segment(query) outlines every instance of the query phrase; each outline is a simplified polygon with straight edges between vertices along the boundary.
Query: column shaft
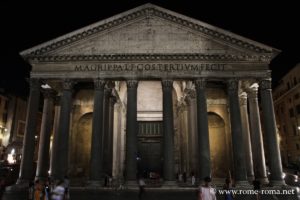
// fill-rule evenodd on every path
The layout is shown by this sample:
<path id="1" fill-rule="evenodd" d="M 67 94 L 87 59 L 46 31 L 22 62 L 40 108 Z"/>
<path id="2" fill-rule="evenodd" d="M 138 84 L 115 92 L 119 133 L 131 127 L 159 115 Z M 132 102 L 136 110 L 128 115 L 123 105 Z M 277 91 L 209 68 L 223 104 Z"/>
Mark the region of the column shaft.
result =
<path id="1" fill-rule="evenodd" d="M 235 179 L 238 185 L 239 184 L 243 184 L 247 182 L 247 173 L 245 159 L 245 153 L 243 141 L 242 125 L 241 118 L 241 114 L 239 105 L 238 88 L 238 81 L 233 79 L 228 81 L 228 89 L 229 103 L 230 113 L 231 127 L 232 137 L 233 153 L 234 163 Z"/>
<path id="2" fill-rule="evenodd" d="M 247 176 L 249 181 L 252 181 L 254 178 L 253 164 L 252 153 L 252 149 L 250 136 L 249 123 L 247 105 L 247 95 L 244 91 L 240 96 L 241 117 L 243 134 L 245 149 L 245 156 L 247 172 Z"/>
<path id="3" fill-rule="evenodd" d="M 271 90 L 271 80 L 262 80 L 260 83 L 260 88 L 262 112 L 263 116 L 265 138 L 267 143 L 266 148 L 267 146 L 268 158 L 268 162 L 271 175 L 270 176 L 270 183 L 273 185 L 279 184 L 283 184 L 284 182 L 283 178 L 282 177 L 282 166 L 279 148 L 276 131 L 276 124 L 274 111 L 272 95 Z"/>
<path id="4" fill-rule="evenodd" d="M 110 119 L 109 115 L 110 109 L 110 101 L 111 91 L 113 91 L 109 88 L 105 88 L 104 91 L 104 100 L 103 105 L 104 103 L 103 114 L 103 139 L 102 143 L 103 143 L 102 147 L 103 155 L 103 171 L 107 174 L 109 174 L 109 150 L 110 146 L 108 142 L 109 138 L 110 131 L 109 130 L 109 123 Z"/>
<path id="5" fill-rule="evenodd" d="M 137 91 L 138 81 L 136 80 L 128 80 L 127 83 L 127 114 L 126 119 L 127 117 L 126 124 L 126 177 L 127 181 L 134 181 L 136 180 L 137 170 L 137 162 L 136 158 L 137 154 L 137 127 L 138 129 L 137 122 Z"/>
<path id="6" fill-rule="evenodd" d="M 197 121 L 198 129 L 197 127 L 198 135 L 199 157 L 199 176 L 200 180 L 202 180 L 206 177 L 211 177 L 210 153 L 209 138 L 208 126 L 207 105 L 206 100 L 205 89 L 206 83 L 204 79 L 199 79 L 195 81 L 196 90 L 197 104 Z"/>
<path id="7" fill-rule="evenodd" d="M 199 168 L 198 160 L 199 158 L 198 142 L 197 129 L 197 125 L 196 96 L 196 92 L 193 90 L 189 90 L 188 93 L 187 101 L 188 111 L 188 157 L 188 168 L 187 166 L 188 171 L 185 172 L 189 172 L 194 171 L 194 173 L 198 174 Z"/>
<path id="8" fill-rule="evenodd" d="M 35 143 L 35 139 L 37 123 L 37 114 L 39 105 L 40 89 L 40 81 L 37 79 L 30 79 L 30 92 L 27 107 L 26 124 L 24 137 L 23 144 L 22 157 L 20 169 L 19 178 L 17 184 L 21 184 L 23 182 L 28 182 L 33 178 L 34 174 L 34 163 L 33 159 L 34 157 Z"/>
<path id="9" fill-rule="evenodd" d="M 42 121 L 40 137 L 39 146 L 38 156 L 38 160 L 36 174 L 36 179 L 40 179 L 45 180 L 48 178 L 49 162 L 49 156 L 50 140 L 52 128 L 53 116 L 53 109 L 54 101 L 53 97 L 54 93 L 50 90 L 46 90 L 45 92 L 44 90 L 44 101 L 43 110 Z"/>
<path id="10" fill-rule="evenodd" d="M 107 164 L 108 173 L 111 177 L 112 176 L 113 158 L 113 150 L 114 146 L 113 145 L 113 137 L 114 113 L 114 105 L 116 101 L 116 97 L 112 96 L 111 96 L 109 100 L 109 113 L 108 134 L 107 143 L 108 145 Z"/>
<path id="11" fill-rule="evenodd" d="M 258 88 L 255 88 L 253 92 L 253 90 L 249 92 L 249 103 L 250 123 L 252 140 L 253 154 L 254 160 L 253 158 L 254 166 L 255 178 L 261 180 L 261 182 L 266 183 L 267 181 L 266 166 L 265 161 L 264 148 L 262 134 L 260 120 L 260 116 L 258 104 L 257 93 Z"/>
<path id="12" fill-rule="evenodd" d="M 62 96 L 60 101 L 61 105 L 59 123 L 58 128 L 58 132 L 54 135 L 53 150 L 53 155 L 52 166 L 51 177 L 55 180 L 63 180 L 65 175 L 67 175 L 68 167 L 68 161 L 69 139 L 69 134 L 70 118 L 70 114 L 72 102 L 72 89 L 73 83 L 69 80 L 65 80 L 63 83 L 63 91 Z"/>
<path id="13" fill-rule="evenodd" d="M 163 153 L 164 161 L 163 165 L 164 181 L 168 182 L 169 181 L 174 181 L 175 179 L 174 166 L 174 137 L 173 106 L 173 100 L 172 96 L 173 88 L 173 81 L 169 80 L 163 80 L 162 82 L 163 96 L 163 145 L 164 143 L 163 149 Z"/>
<path id="14" fill-rule="evenodd" d="M 104 89 L 105 81 L 100 79 L 95 79 L 94 82 L 95 91 L 94 92 L 94 107 L 93 112 L 92 133 L 91 155 L 90 166 L 90 181 L 93 181 L 100 182 L 102 178 L 103 168 L 103 157 L 102 150 L 103 128 L 103 105 Z"/>

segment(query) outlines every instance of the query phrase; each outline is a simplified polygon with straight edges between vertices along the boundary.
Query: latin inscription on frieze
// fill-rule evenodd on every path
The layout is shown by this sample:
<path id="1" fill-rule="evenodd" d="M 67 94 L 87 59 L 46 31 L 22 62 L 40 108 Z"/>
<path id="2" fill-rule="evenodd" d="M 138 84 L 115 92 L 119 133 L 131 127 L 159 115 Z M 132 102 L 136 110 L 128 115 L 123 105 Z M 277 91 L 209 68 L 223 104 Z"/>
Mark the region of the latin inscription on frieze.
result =
<path id="1" fill-rule="evenodd" d="M 226 64 L 214 63 L 186 64 L 185 62 L 184 64 L 180 63 L 154 63 L 150 64 L 146 63 L 134 63 L 106 64 L 101 63 L 99 64 L 79 64 L 74 66 L 74 70 L 76 71 L 89 72 L 93 71 L 97 72 L 102 71 L 106 72 L 104 71 L 110 72 L 108 71 L 119 72 L 129 72 L 133 71 L 148 72 L 154 71 L 163 72 L 178 72 L 185 71 L 189 72 L 210 71 L 224 71 L 226 67 Z"/>

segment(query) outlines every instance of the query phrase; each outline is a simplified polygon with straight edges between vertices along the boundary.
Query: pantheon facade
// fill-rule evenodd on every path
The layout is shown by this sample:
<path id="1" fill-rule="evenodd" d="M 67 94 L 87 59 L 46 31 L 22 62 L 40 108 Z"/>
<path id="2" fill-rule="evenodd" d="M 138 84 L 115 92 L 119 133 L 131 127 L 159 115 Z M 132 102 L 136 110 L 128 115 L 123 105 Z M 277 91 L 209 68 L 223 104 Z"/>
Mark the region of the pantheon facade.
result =
<path id="1" fill-rule="evenodd" d="M 104 176 L 109 175 L 115 179 L 124 178 L 127 184 L 135 183 L 137 176 L 154 172 L 160 176 L 164 185 L 176 184 L 176 173 L 195 174 L 198 180 L 210 175 L 214 180 L 223 179 L 230 176 L 241 186 L 256 178 L 274 185 L 283 184 L 281 159 L 278 145 L 271 87 L 271 72 L 268 64 L 280 51 L 276 49 L 191 18 L 151 4 L 146 4 L 93 24 L 21 52 L 22 57 L 33 67 L 30 76 L 30 92 L 19 180 L 17 184 L 26 183 L 35 175 L 36 179 L 46 179 L 49 175 L 55 180 L 63 179 L 67 175 L 72 179 L 84 179 L 88 184 L 97 185 L 102 184 Z M 43 113 L 36 171 L 33 160 L 38 107 L 41 95 L 43 95 Z"/>

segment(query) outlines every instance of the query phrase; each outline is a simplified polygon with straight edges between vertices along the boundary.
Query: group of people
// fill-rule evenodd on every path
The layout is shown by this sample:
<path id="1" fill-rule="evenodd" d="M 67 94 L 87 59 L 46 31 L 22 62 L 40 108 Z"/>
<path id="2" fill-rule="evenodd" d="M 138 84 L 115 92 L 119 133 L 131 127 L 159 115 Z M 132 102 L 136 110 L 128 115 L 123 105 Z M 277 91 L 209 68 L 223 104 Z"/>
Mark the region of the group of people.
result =
<path id="1" fill-rule="evenodd" d="M 182 172 L 184 173 L 179 173 L 177 174 L 177 178 L 179 182 L 187 183 L 187 176 L 186 172 Z M 194 173 L 192 171 L 190 175 L 191 179 L 191 185 L 194 186 L 196 185 L 196 178 Z"/>
<path id="2" fill-rule="evenodd" d="M 60 180 L 55 183 L 53 183 L 50 178 L 49 180 L 43 182 L 39 180 L 36 180 L 33 184 L 33 182 L 29 184 L 28 196 L 28 200 L 68 200 L 69 198 L 69 180 L 66 176 L 64 180 Z"/>

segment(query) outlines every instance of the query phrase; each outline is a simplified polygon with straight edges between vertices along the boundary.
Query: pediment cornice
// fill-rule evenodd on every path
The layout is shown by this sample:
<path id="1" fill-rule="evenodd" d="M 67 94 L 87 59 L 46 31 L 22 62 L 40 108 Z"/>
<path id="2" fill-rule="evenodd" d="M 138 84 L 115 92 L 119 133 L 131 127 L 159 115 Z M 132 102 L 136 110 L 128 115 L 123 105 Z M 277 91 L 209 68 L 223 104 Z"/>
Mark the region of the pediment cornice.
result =
<path id="1" fill-rule="evenodd" d="M 81 61 L 150 61 L 173 60 L 180 60 L 185 61 L 183 60 L 198 61 L 215 61 L 213 62 L 221 61 L 225 61 L 230 62 L 228 61 L 237 62 L 241 61 L 248 62 L 269 62 L 271 59 L 271 55 L 267 54 L 261 55 L 241 55 L 219 54 L 106 54 L 104 55 L 69 55 L 47 56 L 29 56 L 28 59 L 31 63 L 38 62 L 58 62 Z"/>
<path id="2" fill-rule="evenodd" d="M 99 33 L 122 25 L 141 18 L 146 18 L 150 16 L 158 17 L 163 19 L 180 25 L 188 29 L 192 29 L 220 41 L 228 44 L 232 46 L 247 50 L 249 52 L 260 54 L 273 54 L 272 57 L 278 54 L 280 51 L 271 47 L 262 44 L 240 36 L 233 33 L 210 25 L 200 21 L 185 16 L 163 8 L 150 4 L 146 4 L 144 5 L 128 11 L 91 25 L 65 35 L 50 41 L 21 52 L 21 55 L 26 58 L 27 57 L 32 57 L 45 55 L 63 47 L 79 41 L 83 39 L 94 35 Z"/>

